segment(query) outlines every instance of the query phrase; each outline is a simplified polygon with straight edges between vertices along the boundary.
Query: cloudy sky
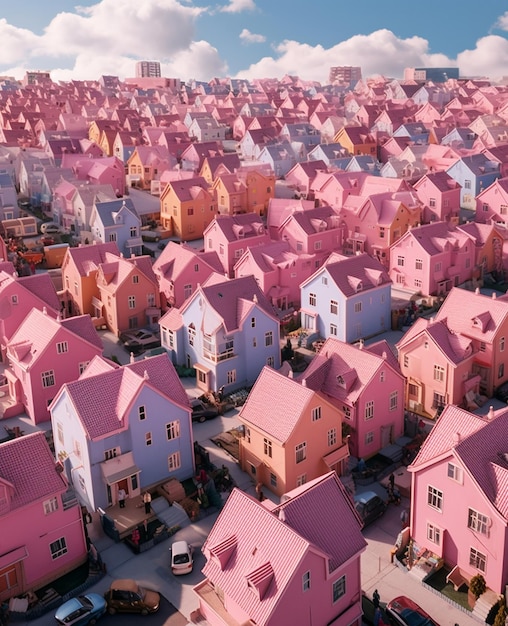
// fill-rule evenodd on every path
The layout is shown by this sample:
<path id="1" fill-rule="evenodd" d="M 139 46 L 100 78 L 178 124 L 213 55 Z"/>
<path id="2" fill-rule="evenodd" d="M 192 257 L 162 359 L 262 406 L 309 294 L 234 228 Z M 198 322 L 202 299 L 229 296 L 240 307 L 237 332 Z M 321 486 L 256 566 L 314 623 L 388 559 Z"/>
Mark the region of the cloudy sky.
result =
<path id="1" fill-rule="evenodd" d="M 22 78 L 26 70 L 51 70 L 52 80 L 95 79 L 106 73 L 124 78 L 134 76 L 136 60 L 160 60 L 164 76 L 208 81 L 213 77 L 280 77 L 287 73 L 326 83 L 330 67 L 336 65 L 360 65 L 364 76 L 380 74 L 391 77 L 402 77 L 404 68 L 424 66 L 459 67 L 461 76 L 486 76 L 496 80 L 508 74 L 508 12 L 502 13 L 501 2 L 491 0 L 481 3 L 471 0 L 428 0 L 417 5 L 397 0 L 239 0 L 224 0 L 208 3 L 201 0 L 81 0 L 79 5 L 70 0 L 4 0 L 0 16 L 0 74 Z"/>

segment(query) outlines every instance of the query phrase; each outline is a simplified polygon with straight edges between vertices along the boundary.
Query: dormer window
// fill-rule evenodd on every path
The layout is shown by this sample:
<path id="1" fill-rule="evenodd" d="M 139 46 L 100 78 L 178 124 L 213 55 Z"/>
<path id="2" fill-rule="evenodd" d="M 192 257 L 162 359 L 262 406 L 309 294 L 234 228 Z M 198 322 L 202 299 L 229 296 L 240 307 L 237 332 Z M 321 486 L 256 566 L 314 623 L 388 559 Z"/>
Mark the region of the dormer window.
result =
<path id="1" fill-rule="evenodd" d="M 270 563 L 267 562 L 254 570 L 248 574 L 247 573 L 246 579 L 248 587 L 255 593 L 259 600 L 262 600 L 266 593 L 274 577 L 274 571 Z"/>

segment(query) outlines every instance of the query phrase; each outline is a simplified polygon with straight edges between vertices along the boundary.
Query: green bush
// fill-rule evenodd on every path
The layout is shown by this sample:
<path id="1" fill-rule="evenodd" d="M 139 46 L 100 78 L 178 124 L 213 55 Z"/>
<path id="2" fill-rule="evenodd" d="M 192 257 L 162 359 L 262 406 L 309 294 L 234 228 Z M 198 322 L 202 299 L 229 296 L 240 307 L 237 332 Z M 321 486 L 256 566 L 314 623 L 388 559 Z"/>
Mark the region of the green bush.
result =
<path id="1" fill-rule="evenodd" d="M 477 574 L 471 578 L 469 588 L 471 592 L 477 600 L 486 590 L 486 582 L 482 574 Z"/>

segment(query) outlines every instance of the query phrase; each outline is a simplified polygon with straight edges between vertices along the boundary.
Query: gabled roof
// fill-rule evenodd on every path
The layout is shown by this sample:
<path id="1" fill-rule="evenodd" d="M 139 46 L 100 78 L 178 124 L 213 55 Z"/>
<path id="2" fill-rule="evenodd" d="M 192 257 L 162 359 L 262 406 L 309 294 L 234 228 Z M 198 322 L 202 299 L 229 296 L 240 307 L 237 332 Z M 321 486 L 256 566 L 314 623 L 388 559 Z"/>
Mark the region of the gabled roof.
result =
<path id="1" fill-rule="evenodd" d="M 97 243 L 93 245 L 72 247 L 68 248 L 66 253 L 72 260 L 78 272 L 82 276 L 88 276 L 93 272 L 97 271 L 99 265 L 106 261 L 106 252 L 118 256 L 120 255 L 116 242 L 108 242 L 106 243 Z"/>
<path id="2" fill-rule="evenodd" d="M 66 490 L 66 484 L 61 474 L 56 470 L 54 458 L 43 432 L 37 432 L 10 440 L 0 444 L 0 482 L 5 481 L 13 486 L 11 505 L 11 510 L 25 506 L 31 503 L 40 502 Z"/>
<path id="3" fill-rule="evenodd" d="M 166 353 L 115 368 L 101 366 L 99 374 L 88 367 L 78 380 L 63 386 L 58 395 L 66 390 L 86 433 L 91 440 L 100 439 L 127 427 L 125 420 L 130 404 L 143 386 L 147 385 L 163 396 L 183 407 L 189 407 L 188 397 L 174 368 Z"/>
<path id="4" fill-rule="evenodd" d="M 295 380 L 284 375 L 265 365 L 240 412 L 239 416 L 241 420 L 264 432 L 272 438 L 282 444 L 288 440 L 306 408 L 316 394 L 314 390 L 304 386 Z"/>
<path id="5" fill-rule="evenodd" d="M 191 264 L 201 263 L 211 271 L 223 274 L 224 270 L 216 251 L 206 252 L 200 251 L 185 243 L 179 244 L 170 240 L 153 264 L 153 270 L 155 275 L 159 275 L 167 280 L 174 280 L 183 274 Z"/>
<path id="6" fill-rule="evenodd" d="M 491 411 L 487 416 L 478 416 L 453 405 L 447 405 L 421 447 L 417 456 L 410 467 L 410 471 L 415 472 L 421 467 L 441 458 L 448 453 L 454 455 L 462 464 L 480 490 L 504 518 L 508 520 L 508 449 L 506 443 L 508 439 L 508 413 L 506 409 L 495 412 Z"/>
<path id="7" fill-rule="evenodd" d="M 359 521 L 351 502 L 335 473 L 329 473 L 283 496 L 283 502 L 272 511 L 236 487 L 227 500 L 203 547 L 207 561 L 202 571 L 206 578 L 233 600 L 252 621 L 260 626 L 269 622 L 272 615 L 306 556 L 312 554 L 322 558 L 331 573 L 366 549 L 366 542 L 361 533 Z M 262 593 L 253 589 L 249 582 L 255 576 L 269 583 Z M 228 558 L 219 558 L 225 547 L 229 551 Z"/>

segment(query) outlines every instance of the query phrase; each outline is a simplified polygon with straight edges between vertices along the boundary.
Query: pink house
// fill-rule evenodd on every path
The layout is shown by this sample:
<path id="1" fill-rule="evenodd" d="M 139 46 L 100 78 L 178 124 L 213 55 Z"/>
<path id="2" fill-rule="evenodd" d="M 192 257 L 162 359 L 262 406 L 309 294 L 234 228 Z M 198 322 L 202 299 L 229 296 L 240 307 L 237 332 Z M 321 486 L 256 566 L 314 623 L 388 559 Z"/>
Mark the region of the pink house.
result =
<path id="1" fill-rule="evenodd" d="M 476 197 L 476 221 L 483 223 L 487 223 L 491 221 L 505 227 L 508 226 L 508 177 L 497 179 L 490 185 L 478 193 Z"/>
<path id="2" fill-rule="evenodd" d="M 437 295 L 446 294 L 453 287 L 472 279 L 475 262 L 475 243 L 472 237 L 459 228 L 445 222 L 437 222 L 410 229 L 389 248 L 390 275 L 395 288 L 412 293 L 420 293 L 424 295 Z"/>
<path id="3" fill-rule="evenodd" d="M 5 345 L 32 309 L 46 310 L 49 315 L 56 318 L 60 310 L 60 302 L 54 285 L 48 273 L 40 273 L 25 277 L 16 277 L 4 271 L 0 271 L 0 299 L 3 313 L 0 317 L 0 338 L 2 353 L 5 353 Z"/>
<path id="4" fill-rule="evenodd" d="M 298 254 L 315 255 L 327 255 L 331 252 L 341 250 L 345 239 L 346 229 L 344 223 L 334 209 L 328 206 L 321 206 L 308 210 L 298 209 L 293 212 L 283 221 L 278 230 L 277 239 L 288 242 L 292 250 Z"/>
<path id="5" fill-rule="evenodd" d="M 349 457 L 349 449 L 342 437 L 342 411 L 324 395 L 271 368 L 264 367 L 238 417 L 244 426 L 244 437 L 239 440 L 240 467 L 258 483 L 262 483 L 268 489 L 279 496 L 289 490 L 312 480 L 331 470 L 342 476 Z"/>
<path id="6" fill-rule="evenodd" d="M 344 415 L 344 433 L 350 434 L 349 446 L 351 454 L 359 458 L 369 458 L 396 440 L 404 431 L 404 393 L 405 379 L 401 373 L 396 358 L 387 342 L 383 340 L 364 348 L 362 341 L 358 346 L 345 343 L 334 338 L 327 338 L 321 349 L 298 379 L 301 384 L 322 393 L 334 403 Z"/>
<path id="7" fill-rule="evenodd" d="M 202 548 L 207 562 L 202 571 L 206 579 L 193 588 L 199 600 L 199 612 L 211 626 L 228 626 L 232 624 L 256 624 L 260 626 L 278 626 L 282 624 L 356 626 L 361 624 L 360 558 L 367 545 L 360 531 L 360 523 L 349 496 L 333 471 L 283 495 L 281 504 L 266 506 L 238 489 L 234 489 L 211 530 Z"/>
<path id="8" fill-rule="evenodd" d="M 233 215 L 219 215 L 214 218 L 203 232 L 205 252 L 216 252 L 225 274 L 229 277 L 233 277 L 235 264 L 245 251 L 252 247 L 260 246 L 270 242 L 270 239 L 261 218 L 257 215 L 252 213 Z"/>
<path id="9" fill-rule="evenodd" d="M 160 317 L 160 294 L 158 284 L 152 267 L 151 256 L 136 256 L 126 259 L 107 252 L 105 256 L 105 261 L 100 264 L 97 279 L 100 296 L 97 306 L 102 307 L 106 325 L 113 333 L 118 334 L 123 331 L 145 327 L 155 327 Z"/>
<path id="10" fill-rule="evenodd" d="M 413 186 L 422 205 L 422 217 L 424 222 L 443 221 L 450 222 L 456 225 L 459 223 L 460 199 L 460 184 L 445 171 L 424 174 Z"/>
<path id="11" fill-rule="evenodd" d="M 448 579 L 458 588 L 468 584 L 473 575 L 482 574 L 490 590 L 497 594 L 505 593 L 505 586 L 508 579 L 508 508 L 506 495 L 508 491 L 508 464 L 505 444 L 508 434 L 508 413 L 504 409 L 495 413 L 491 410 L 487 416 L 478 416 L 452 405 L 448 405 L 424 442 L 415 460 L 408 469 L 411 474 L 412 493 L 410 523 L 411 535 L 415 552 L 422 553 L 426 550 L 443 560 L 449 571 Z"/>
<path id="12" fill-rule="evenodd" d="M 287 241 L 274 241 L 269 243 L 255 247 L 249 247 L 235 265 L 234 274 L 236 278 L 253 275 L 263 292 L 274 306 L 281 311 L 286 311 L 300 308 L 300 284 L 311 276 L 317 267 L 323 264 L 324 254 L 299 254 L 294 252 Z"/>
<path id="13" fill-rule="evenodd" d="M 44 311 L 33 309 L 25 318 L 7 344 L 6 355 L 10 366 L 5 372 L 9 387 L 9 394 L 12 399 L 23 406 L 30 419 L 36 424 L 50 420 L 48 406 L 61 386 L 65 383 L 76 380 L 93 357 L 102 354 L 103 348 L 102 342 L 93 325 L 89 315 L 73 317 L 64 320 L 53 318 Z"/>
<path id="14" fill-rule="evenodd" d="M 30 591 L 35 591 L 87 562 L 87 549 L 81 511 L 73 491 L 68 489 L 68 484 L 52 454 L 43 432 L 37 432 L 0 443 L 0 522 L 2 529 L 2 539 L 0 561 L 0 578 L 4 583 L 0 588 L 0 601 L 5 601 Z"/>
<path id="15" fill-rule="evenodd" d="M 223 269 L 216 251 L 204 252 L 184 243 L 180 244 L 170 241 L 153 264 L 153 270 L 158 282 L 161 295 L 161 305 L 164 312 L 171 307 L 180 307 L 189 296 L 213 273 L 223 274 Z"/>

